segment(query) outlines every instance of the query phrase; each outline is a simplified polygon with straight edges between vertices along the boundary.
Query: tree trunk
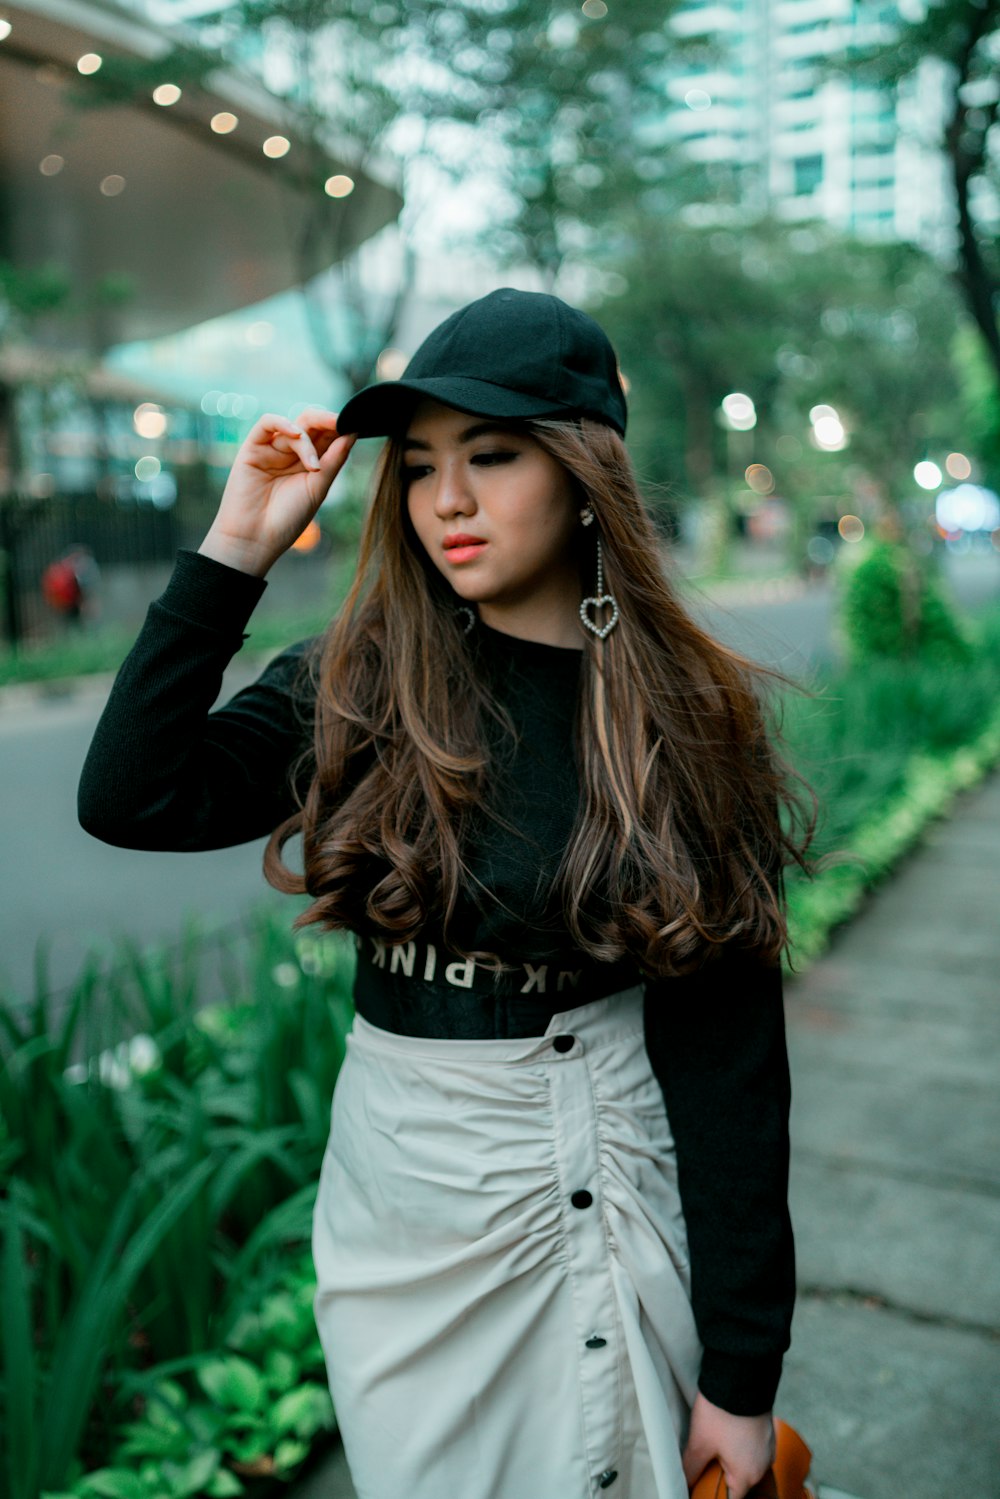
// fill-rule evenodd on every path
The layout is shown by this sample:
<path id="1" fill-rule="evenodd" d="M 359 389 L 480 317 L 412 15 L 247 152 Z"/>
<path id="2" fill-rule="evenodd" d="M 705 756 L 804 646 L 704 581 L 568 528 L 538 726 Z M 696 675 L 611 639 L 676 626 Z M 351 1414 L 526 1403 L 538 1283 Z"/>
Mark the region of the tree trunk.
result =
<path id="1" fill-rule="evenodd" d="M 983 126 L 974 130 L 969 123 L 969 107 L 962 102 L 961 93 L 969 78 L 977 48 L 987 35 L 994 20 L 995 6 L 984 4 L 965 8 L 971 22 L 954 63 L 957 73 L 954 91 L 954 108 L 945 130 L 945 145 L 950 164 L 959 222 L 960 269 L 957 278 L 967 305 L 982 335 L 999 387 L 1000 383 L 1000 331 L 996 311 L 1000 294 L 1000 283 L 992 273 L 981 252 L 970 202 L 972 181 L 986 166 L 987 140 L 997 118 L 998 100 L 981 111 L 987 115 Z M 969 141 L 975 141 L 975 148 L 970 150 Z"/>

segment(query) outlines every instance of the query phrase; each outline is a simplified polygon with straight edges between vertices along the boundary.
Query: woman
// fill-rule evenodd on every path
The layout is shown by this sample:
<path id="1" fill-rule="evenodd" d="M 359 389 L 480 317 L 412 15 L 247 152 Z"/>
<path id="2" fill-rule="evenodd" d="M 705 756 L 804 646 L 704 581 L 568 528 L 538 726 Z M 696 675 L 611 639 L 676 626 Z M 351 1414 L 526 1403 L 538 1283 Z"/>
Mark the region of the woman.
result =
<path id="1" fill-rule="evenodd" d="M 732 1499 L 742 1499 L 773 1457 L 772 1407 L 794 1303 L 794 1255 L 787 1205 L 789 1088 L 779 958 L 788 936 L 779 898 L 783 864 L 806 853 L 779 822 L 779 803 L 797 810 L 755 690 L 764 672 L 698 629 L 678 601 L 623 445 L 627 409 L 612 347 L 595 321 L 551 295 L 500 289 L 452 315 L 422 343 L 401 381 L 371 385 L 334 413 L 261 417 L 239 450 L 216 517 L 197 554 L 185 550 L 118 676 L 83 769 L 79 819 L 94 836 L 128 847 L 206 850 L 270 834 L 263 868 L 273 886 L 315 898 L 296 920 L 356 934 L 355 1022 L 336 1089 L 314 1220 L 316 1313 L 346 1455 L 360 1499 L 513 1499 L 527 1492 L 576 1499 L 611 1487 L 629 1499 L 681 1499 L 712 1457 L 721 1459 Z M 351 593 L 323 635 L 291 646 L 225 708 L 208 712 L 270 569 L 314 516 L 358 435 L 386 435 Z M 302 833 L 303 875 L 282 863 L 284 843 Z"/>

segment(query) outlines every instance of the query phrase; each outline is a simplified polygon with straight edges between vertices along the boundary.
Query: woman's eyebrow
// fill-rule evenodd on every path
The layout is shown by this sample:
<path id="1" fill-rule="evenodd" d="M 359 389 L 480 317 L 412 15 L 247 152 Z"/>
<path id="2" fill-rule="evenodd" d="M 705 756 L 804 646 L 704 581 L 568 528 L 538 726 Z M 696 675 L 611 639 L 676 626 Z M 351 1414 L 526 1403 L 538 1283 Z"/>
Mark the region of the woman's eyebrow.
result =
<path id="1" fill-rule="evenodd" d="M 458 437 L 458 441 L 463 444 L 467 443 L 479 436 L 492 433 L 496 433 L 508 436 L 514 435 L 509 428 L 492 422 L 480 422 L 472 425 L 461 432 Z M 426 441 L 408 434 L 404 440 L 404 449 L 430 449 L 433 445 Z"/>

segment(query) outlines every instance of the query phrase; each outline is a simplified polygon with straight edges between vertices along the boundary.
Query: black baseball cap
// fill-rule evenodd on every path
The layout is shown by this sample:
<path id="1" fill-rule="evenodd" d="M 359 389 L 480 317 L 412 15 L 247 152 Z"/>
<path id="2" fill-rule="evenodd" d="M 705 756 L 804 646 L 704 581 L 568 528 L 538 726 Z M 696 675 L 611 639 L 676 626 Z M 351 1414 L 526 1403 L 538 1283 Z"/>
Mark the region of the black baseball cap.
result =
<path id="1" fill-rule="evenodd" d="M 624 437 L 628 413 L 615 354 L 607 336 L 594 319 L 550 293 L 528 292 L 504 286 L 454 312 L 427 336 L 410 360 L 401 379 L 370 384 L 348 400 L 337 418 L 337 432 L 371 436 L 387 435 L 400 427 L 417 397 L 427 396 L 471 414 L 511 419 L 587 417 L 608 424 Z"/>

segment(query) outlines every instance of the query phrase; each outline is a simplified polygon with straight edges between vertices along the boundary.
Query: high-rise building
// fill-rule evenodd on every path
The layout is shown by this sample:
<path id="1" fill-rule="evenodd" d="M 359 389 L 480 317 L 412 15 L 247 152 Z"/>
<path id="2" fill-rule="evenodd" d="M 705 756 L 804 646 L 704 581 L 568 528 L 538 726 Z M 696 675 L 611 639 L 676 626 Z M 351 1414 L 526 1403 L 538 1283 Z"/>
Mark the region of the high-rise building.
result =
<path id="1" fill-rule="evenodd" d="M 666 121 L 667 135 L 693 159 L 708 165 L 719 196 L 693 206 L 692 215 L 710 219 L 727 213 L 768 212 L 791 223 L 818 218 L 864 238 L 912 240 L 935 253 L 948 254 L 954 239 L 948 184 L 939 142 L 945 108 L 943 67 L 930 59 L 902 85 L 895 99 L 889 89 L 862 81 L 841 64 L 876 42 L 892 39 L 900 7 L 875 0 L 685 0 L 671 21 L 676 35 L 692 48 L 673 73 L 669 90 L 676 103 Z"/>

